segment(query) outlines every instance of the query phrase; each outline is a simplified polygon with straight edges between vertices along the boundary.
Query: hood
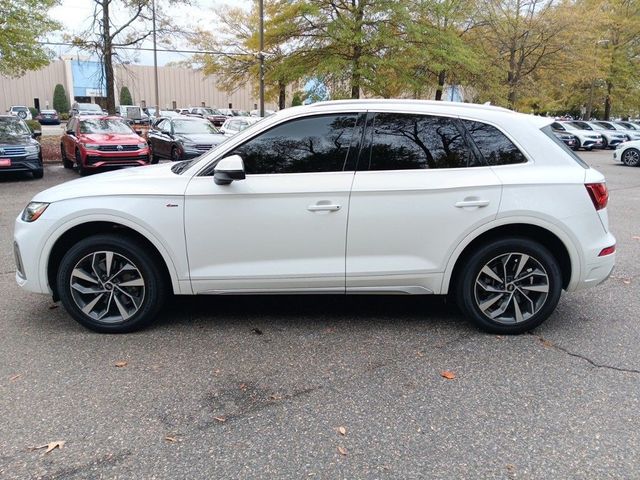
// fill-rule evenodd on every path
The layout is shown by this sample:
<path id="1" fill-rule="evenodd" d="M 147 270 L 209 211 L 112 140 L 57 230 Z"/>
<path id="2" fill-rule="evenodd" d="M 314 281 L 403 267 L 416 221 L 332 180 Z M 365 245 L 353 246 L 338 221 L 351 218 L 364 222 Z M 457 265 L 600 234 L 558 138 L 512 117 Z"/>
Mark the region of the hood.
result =
<path id="1" fill-rule="evenodd" d="M 79 139 L 89 141 L 89 143 L 106 144 L 129 144 L 146 143 L 146 141 L 136 134 L 133 133 L 129 134 L 120 134 L 108 133 L 106 134 L 81 134 Z"/>
<path id="2" fill-rule="evenodd" d="M 182 196 L 190 179 L 189 176 L 175 174 L 170 170 L 174 163 L 166 163 L 157 165 L 129 168 L 97 174 L 64 183 L 40 192 L 34 197 L 32 201 L 46 202 L 50 203 L 69 199 L 126 195 L 130 196 L 139 195 L 164 197 L 169 196 Z"/>
<path id="3" fill-rule="evenodd" d="M 23 135 L 0 135 L 0 147 L 4 145 L 17 146 L 24 146 L 37 144 L 39 143 L 27 134 Z"/>
<path id="4" fill-rule="evenodd" d="M 227 139 L 223 134 L 176 134 L 175 137 L 180 140 L 185 141 L 188 143 L 205 144 L 211 144 L 216 145 Z"/>

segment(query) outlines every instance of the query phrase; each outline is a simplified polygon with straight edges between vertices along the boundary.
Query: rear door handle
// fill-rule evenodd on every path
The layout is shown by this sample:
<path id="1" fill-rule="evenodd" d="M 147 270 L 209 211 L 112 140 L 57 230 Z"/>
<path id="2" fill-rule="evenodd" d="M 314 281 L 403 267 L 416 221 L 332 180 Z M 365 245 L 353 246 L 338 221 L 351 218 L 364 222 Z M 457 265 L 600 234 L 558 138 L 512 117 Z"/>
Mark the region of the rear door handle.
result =
<path id="1" fill-rule="evenodd" d="M 337 204 L 316 204 L 312 205 L 308 205 L 307 210 L 312 212 L 319 211 L 336 211 L 340 210 L 341 206 Z"/>
<path id="2" fill-rule="evenodd" d="M 489 200 L 475 199 L 468 199 L 470 200 L 465 199 L 465 200 L 455 203 L 455 207 L 459 208 L 472 207 L 484 207 L 489 206 L 490 202 Z"/>

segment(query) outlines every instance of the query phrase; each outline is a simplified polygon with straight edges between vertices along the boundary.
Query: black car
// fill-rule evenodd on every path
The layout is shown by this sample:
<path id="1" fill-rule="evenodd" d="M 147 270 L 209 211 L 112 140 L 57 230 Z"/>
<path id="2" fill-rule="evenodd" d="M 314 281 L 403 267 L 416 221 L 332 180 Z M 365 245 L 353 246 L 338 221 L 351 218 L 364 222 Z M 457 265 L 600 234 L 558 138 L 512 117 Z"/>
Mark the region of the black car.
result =
<path id="1" fill-rule="evenodd" d="M 42 125 L 48 124 L 51 125 L 60 125 L 60 119 L 56 110 L 41 110 L 35 119 Z"/>
<path id="2" fill-rule="evenodd" d="M 161 157 L 174 161 L 178 161 L 196 157 L 206 152 L 226 139 L 208 120 L 195 117 L 180 116 L 173 118 L 161 118 L 154 123 L 148 134 L 148 140 L 152 153 L 152 163 L 157 163 Z"/>
<path id="3" fill-rule="evenodd" d="M 32 132 L 25 122 L 18 117 L 2 115 L 0 118 L 0 173 L 5 172 L 30 172 L 34 178 L 38 179 L 43 177 L 43 166 L 41 149 L 39 142 L 34 139 L 42 134 L 38 131 Z"/>
<path id="4" fill-rule="evenodd" d="M 579 144 L 578 140 L 574 135 L 564 132 L 554 130 L 553 132 L 555 136 L 567 145 L 570 149 L 576 150 L 579 148 Z"/>

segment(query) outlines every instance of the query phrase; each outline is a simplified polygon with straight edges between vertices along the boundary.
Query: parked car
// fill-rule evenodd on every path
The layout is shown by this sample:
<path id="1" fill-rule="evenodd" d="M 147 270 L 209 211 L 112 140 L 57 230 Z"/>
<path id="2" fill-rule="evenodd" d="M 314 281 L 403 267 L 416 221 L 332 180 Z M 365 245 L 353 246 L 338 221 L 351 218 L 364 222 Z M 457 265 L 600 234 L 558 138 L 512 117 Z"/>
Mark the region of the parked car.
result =
<path id="1" fill-rule="evenodd" d="M 239 117 L 232 117 L 227 119 L 220 129 L 220 132 L 226 136 L 232 136 L 239 132 L 260 121 L 261 117 Z"/>
<path id="2" fill-rule="evenodd" d="M 208 120 L 196 117 L 178 116 L 180 117 L 160 119 L 149 131 L 148 139 L 152 154 L 152 162 L 157 163 L 162 158 L 178 161 L 198 157 L 226 139 Z"/>
<path id="3" fill-rule="evenodd" d="M 33 178 L 38 179 L 42 178 L 44 173 L 40 143 L 35 139 L 42 133 L 38 131 L 32 132 L 25 122 L 20 116 L 6 115 L 0 115 L 0 173 L 9 172 L 27 172 L 32 174 Z"/>
<path id="4" fill-rule="evenodd" d="M 640 140 L 635 140 L 633 141 L 629 141 L 619 144 L 616 149 L 613 153 L 613 158 L 620 161 L 627 166 L 636 167 L 640 166 Z"/>
<path id="5" fill-rule="evenodd" d="M 149 116 L 150 124 L 161 118 L 175 117 L 180 115 L 179 113 L 173 110 L 160 110 L 156 115 L 156 109 L 153 107 L 149 107 L 144 109 L 145 113 Z"/>
<path id="6" fill-rule="evenodd" d="M 140 106 L 130 105 L 121 105 L 117 107 L 116 114 L 127 121 L 129 123 L 133 125 L 149 125 L 149 117 L 143 110 Z"/>
<path id="7" fill-rule="evenodd" d="M 573 135 L 566 132 L 554 131 L 553 132 L 555 136 L 559 139 L 566 145 L 572 149 L 577 151 L 579 141 L 577 137 Z"/>
<path id="8" fill-rule="evenodd" d="M 78 322 L 100 332 L 129 332 L 150 323 L 161 310 L 168 291 L 177 294 L 315 293 L 358 294 L 453 294 L 465 316 L 487 331 L 503 334 L 521 333 L 540 325 L 555 309 L 563 289 L 572 292 L 597 285 L 609 276 L 615 264 L 615 240 L 607 224 L 608 193 L 604 176 L 585 163 L 552 134 L 550 120 L 490 106 L 446 102 L 365 100 L 328 102 L 286 109 L 233 137 L 196 159 L 158 165 L 130 173 L 114 172 L 54 187 L 36 195 L 15 223 L 16 280 L 24 290 L 53 295 Z"/>
<path id="9" fill-rule="evenodd" d="M 61 156 L 64 167 L 69 168 L 77 167 L 80 175 L 85 175 L 93 171 L 107 167 L 141 166 L 150 163 L 150 154 L 148 146 L 144 138 L 137 134 L 125 120 L 116 116 L 74 116 L 67 124 L 65 133 L 61 139 Z"/>
<path id="10" fill-rule="evenodd" d="M 590 123 L 599 126 L 605 130 L 615 133 L 624 137 L 623 141 L 628 140 L 640 140 L 640 131 L 633 129 L 629 129 L 617 124 L 616 122 L 602 121 L 595 121 Z"/>
<path id="11" fill-rule="evenodd" d="M 52 110 L 41 110 L 39 114 L 36 116 L 36 120 L 42 125 L 60 125 L 60 120 L 58 114 L 56 110 Z"/>
<path id="12" fill-rule="evenodd" d="M 187 115 L 190 113 L 190 109 L 188 108 L 180 108 L 176 109 L 176 112 L 181 115 Z"/>
<path id="13" fill-rule="evenodd" d="M 218 110 L 207 107 L 194 107 L 189 110 L 189 114 L 205 118 L 211 122 L 214 126 L 219 127 L 226 121 L 227 117 Z"/>
<path id="14" fill-rule="evenodd" d="M 256 109 L 257 110 L 251 110 L 250 112 L 250 116 L 255 117 L 260 117 L 260 111 Z M 265 112 L 265 117 L 271 116 L 272 115 L 276 113 L 275 111 L 266 109 Z"/>
<path id="15" fill-rule="evenodd" d="M 24 120 L 32 120 L 32 115 L 28 107 L 26 106 L 11 106 L 7 112 L 11 115 L 16 116 Z"/>
<path id="16" fill-rule="evenodd" d="M 578 144 L 576 149 L 582 148 L 590 152 L 594 148 L 602 148 L 603 143 L 602 136 L 599 132 L 595 132 L 591 129 L 580 128 L 573 123 L 573 121 L 556 121 L 551 124 L 553 130 L 560 132 L 565 132 L 574 135 L 578 140 Z"/>
<path id="17" fill-rule="evenodd" d="M 218 109 L 222 114 L 228 117 L 249 116 L 249 113 L 247 112 L 236 109 L 224 108 L 220 109 Z"/>
<path id="18" fill-rule="evenodd" d="M 618 131 L 614 128 L 610 128 L 601 124 L 603 122 L 593 121 L 586 122 L 584 121 L 574 121 L 573 123 L 579 127 L 587 130 L 591 130 L 598 133 L 602 136 L 602 149 L 610 148 L 613 149 L 619 144 L 627 140 L 627 136 L 625 133 Z"/>
<path id="19" fill-rule="evenodd" d="M 69 117 L 80 115 L 85 116 L 93 115 L 98 116 L 104 116 L 106 112 L 97 104 L 90 103 L 86 103 L 74 102 L 71 109 L 69 113 Z"/>

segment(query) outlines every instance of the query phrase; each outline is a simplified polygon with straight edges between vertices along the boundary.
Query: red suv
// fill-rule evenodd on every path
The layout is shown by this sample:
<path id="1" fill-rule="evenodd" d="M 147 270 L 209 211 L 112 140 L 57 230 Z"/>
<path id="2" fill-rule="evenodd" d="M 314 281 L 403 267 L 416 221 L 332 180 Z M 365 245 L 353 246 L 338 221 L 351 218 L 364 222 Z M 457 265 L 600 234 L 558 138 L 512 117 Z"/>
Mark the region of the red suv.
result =
<path id="1" fill-rule="evenodd" d="M 83 175 L 100 168 L 112 166 L 140 166 L 149 164 L 150 160 L 148 144 L 145 139 L 139 135 L 120 117 L 75 116 L 69 120 L 65 133 L 61 139 L 61 155 L 64 168 L 73 168 L 74 164 L 77 165 L 79 173 Z"/>

